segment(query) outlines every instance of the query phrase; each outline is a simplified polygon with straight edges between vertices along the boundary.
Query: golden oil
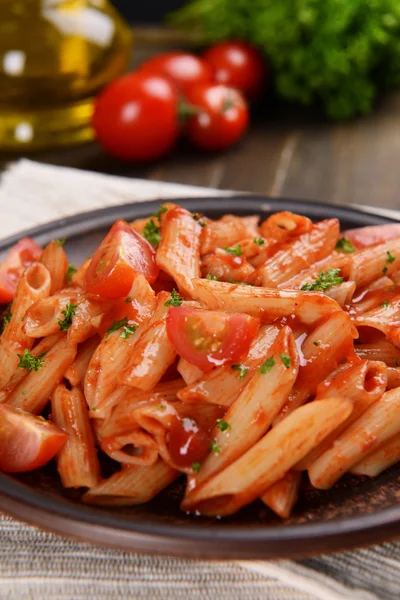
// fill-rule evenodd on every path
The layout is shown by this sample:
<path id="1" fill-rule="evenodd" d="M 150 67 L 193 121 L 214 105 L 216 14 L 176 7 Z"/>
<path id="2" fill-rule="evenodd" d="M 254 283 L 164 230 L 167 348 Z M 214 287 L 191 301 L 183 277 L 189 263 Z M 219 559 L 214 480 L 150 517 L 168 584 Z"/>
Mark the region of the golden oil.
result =
<path id="1" fill-rule="evenodd" d="M 94 96 L 102 87 L 126 70 L 130 61 L 132 45 L 131 31 L 125 22 L 107 0 L 0 0 L 0 150 L 32 150 L 84 142 L 93 138 L 90 123 Z"/>

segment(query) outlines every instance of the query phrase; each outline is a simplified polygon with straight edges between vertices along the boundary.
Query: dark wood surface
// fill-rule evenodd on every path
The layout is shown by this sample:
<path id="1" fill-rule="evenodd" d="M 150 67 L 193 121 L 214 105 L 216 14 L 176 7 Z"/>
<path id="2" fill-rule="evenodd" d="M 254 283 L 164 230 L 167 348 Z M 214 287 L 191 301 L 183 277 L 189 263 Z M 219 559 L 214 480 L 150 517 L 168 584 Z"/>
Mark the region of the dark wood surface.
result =
<path id="1" fill-rule="evenodd" d="M 254 113 L 251 127 L 246 137 L 239 145 L 224 153 L 209 155 L 200 153 L 181 143 L 174 154 L 151 165 L 141 166 L 120 163 L 111 159 L 94 143 L 75 148 L 32 154 L 30 158 L 46 162 L 114 174 L 259 193 L 268 195 L 326 201 L 335 204 L 367 204 L 381 207 L 400 208 L 400 92 L 384 98 L 369 117 L 342 124 L 327 123 L 316 114 L 297 107 L 288 107 L 275 100 L 268 100 Z M 144 57 L 165 48 L 154 44 L 155 35 L 149 35 L 152 44 L 140 42 L 135 48 L 135 61 L 139 63 Z M 0 156 L 1 165 L 18 156 Z"/>

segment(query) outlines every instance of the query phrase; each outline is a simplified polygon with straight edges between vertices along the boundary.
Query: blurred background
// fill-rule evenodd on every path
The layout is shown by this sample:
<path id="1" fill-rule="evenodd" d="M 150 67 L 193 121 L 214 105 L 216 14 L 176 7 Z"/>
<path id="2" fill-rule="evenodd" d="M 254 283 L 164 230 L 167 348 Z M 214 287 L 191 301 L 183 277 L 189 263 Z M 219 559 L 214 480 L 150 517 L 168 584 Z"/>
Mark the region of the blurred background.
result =
<path id="1" fill-rule="evenodd" d="M 119 9 L 122 14 L 131 22 L 153 23 L 162 21 L 163 17 L 169 12 L 182 6 L 185 2 L 182 0 L 147 0 L 149 1 L 139 3 L 131 0 L 113 0 L 114 6 Z"/>

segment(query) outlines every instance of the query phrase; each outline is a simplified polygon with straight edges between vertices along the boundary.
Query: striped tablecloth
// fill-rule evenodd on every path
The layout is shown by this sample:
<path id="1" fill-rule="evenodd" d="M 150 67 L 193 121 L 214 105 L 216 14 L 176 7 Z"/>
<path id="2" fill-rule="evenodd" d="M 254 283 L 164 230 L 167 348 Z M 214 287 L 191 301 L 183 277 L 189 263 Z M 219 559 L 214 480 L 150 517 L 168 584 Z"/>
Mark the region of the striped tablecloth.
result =
<path id="1" fill-rule="evenodd" d="M 213 562 L 184 560 L 135 554 L 100 548 L 64 539 L 18 522 L 7 517 L 0 517 L 0 599 L 21 600 L 114 600 L 119 599 L 208 600 L 394 600 L 400 597 L 400 544 L 393 543 L 355 551 L 296 561 Z M 1 235 L 5 237 L 32 226 L 80 212 L 108 206 L 157 198 L 217 195 L 225 192 L 190 186 L 121 178 L 45 165 L 24 160 L 10 166 L 0 181 Z"/>

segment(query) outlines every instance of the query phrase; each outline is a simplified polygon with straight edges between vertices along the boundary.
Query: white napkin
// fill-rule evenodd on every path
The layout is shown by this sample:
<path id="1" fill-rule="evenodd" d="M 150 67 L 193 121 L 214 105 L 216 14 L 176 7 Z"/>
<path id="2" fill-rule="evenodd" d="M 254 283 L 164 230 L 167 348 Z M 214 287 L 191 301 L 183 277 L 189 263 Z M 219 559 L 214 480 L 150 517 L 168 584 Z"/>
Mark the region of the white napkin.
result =
<path id="1" fill-rule="evenodd" d="M 64 541 L 50 534 L 42 533 L 9 519 L 1 519 L 0 527 L 0 598 L 28 598 L 36 600 L 59 597 L 57 590 L 62 590 L 62 600 L 91 600 L 111 598 L 189 598 L 243 600 L 273 599 L 278 600 L 378 600 L 393 600 L 400 597 L 400 545 L 394 543 L 351 552 L 295 561 L 248 561 L 223 563 L 191 562 L 129 554 L 113 550 L 100 551 L 87 545 Z M 129 202 L 176 197 L 222 195 L 230 193 L 219 190 L 167 183 L 115 177 L 21 160 L 11 166 L 2 176 L 0 188 L 0 203 L 2 211 L 1 236 L 6 237 L 33 226 L 81 212 Z M 68 578 L 53 577 L 53 571 L 60 568 L 55 558 L 61 546 L 63 555 L 70 566 L 72 578 L 78 567 L 73 558 L 84 554 L 88 562 L 85 568 L 85 587 L 79 587 L 79 575 L 73 586 L 69 586 Z M 125 566 L 134 578 L 134 583 L 125 580 L 121 573 L 120 579 L 106 568 L 110 561 L 125 561 Z M 31 561 L 40 546 L 42 568 L 39 577 L 33 577 L 38 568 Z M 123 590 L 120 596 L 108 595 L 112 583 Z M 177 577 L 183 580 L 177 589 L 173 583 Z M 18 579 L 12 578 L 18 567 Z M 243 569 L 250 574 L 244 578 Z M 161 586 L 161 595 L 155 592 Z"/>

